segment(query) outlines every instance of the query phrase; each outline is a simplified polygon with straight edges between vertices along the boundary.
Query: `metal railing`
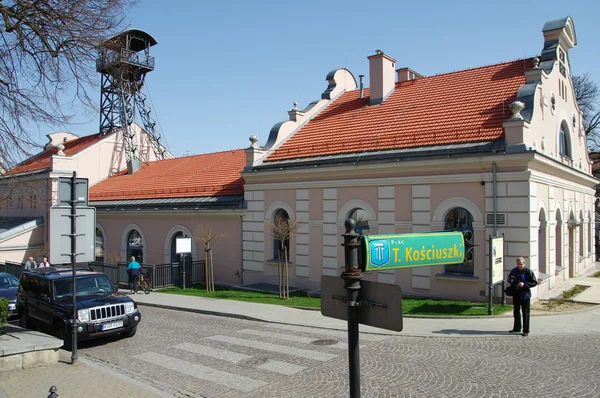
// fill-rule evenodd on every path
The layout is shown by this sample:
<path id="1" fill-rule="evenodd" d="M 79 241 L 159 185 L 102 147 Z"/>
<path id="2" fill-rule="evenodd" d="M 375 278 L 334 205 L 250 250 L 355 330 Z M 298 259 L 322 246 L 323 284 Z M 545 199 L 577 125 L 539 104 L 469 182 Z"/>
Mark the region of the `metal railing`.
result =
<path id="1" fill-rule="evenodd" d="M 167 263 L 165 264 L 142 264 L 142 270 L 150 279 L 152 288 L 160 288 L 172 286 L 183 286 L 183 275 L 184 267 L 178 263 Z M 119 262 L 116 264 L 112 264 L 96 262 L 90 262 L 88 265 L 96 271 L 105 273 L 113 283 L 118 287 L 128 287 L 129 276 L 126 270 L 128 263 L 124 262 Z M 204 274 L 205 261 L 186 261 L 185 266 L 185 282 L 186 286 L 204 282 Z"/>
<path id="2" fill-rule="evenodd" d="M 24 267 L 24 264 L 8 260 L 7 260 L 3 263 L 4 264 L 0 263 L 0 272 L 5 272 L 13 275 L 18 278 L 20 278 L 22 271 Z"/>

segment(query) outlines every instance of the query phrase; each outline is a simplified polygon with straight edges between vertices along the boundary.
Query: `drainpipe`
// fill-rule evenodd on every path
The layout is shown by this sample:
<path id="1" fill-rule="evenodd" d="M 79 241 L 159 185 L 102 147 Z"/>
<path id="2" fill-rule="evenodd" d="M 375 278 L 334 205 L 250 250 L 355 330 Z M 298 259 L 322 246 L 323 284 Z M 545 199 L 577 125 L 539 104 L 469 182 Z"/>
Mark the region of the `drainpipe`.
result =
<path id="1" fill-rule="evenodd" d="M 243 285 L 243 245 L 244 241 L 243 238 L 243 216 L 240 216 L 240 223 L 241 243 L 241 255 L 240 259 L 241 259 L 239 275 L 240 281 L 240 285 Z"/>
<path id="2" fill-rule="evenodd" d="M 492 164 L 493 186 L 493 216 L 494 220 L 493 224 L 494 230 L 494 236 L 498 238 L 497 219 L 497 190 L 496 169 L 496 164 L 494 161 Z"/>

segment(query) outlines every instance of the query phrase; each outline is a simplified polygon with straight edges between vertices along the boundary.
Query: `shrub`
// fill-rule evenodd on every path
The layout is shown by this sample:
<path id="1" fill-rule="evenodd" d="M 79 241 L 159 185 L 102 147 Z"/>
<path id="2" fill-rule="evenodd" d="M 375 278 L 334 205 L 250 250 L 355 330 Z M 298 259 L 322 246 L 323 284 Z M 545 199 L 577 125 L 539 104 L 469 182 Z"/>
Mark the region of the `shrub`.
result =
<path id="1" fill-rule="evenodd" d="M 8 300 L 4 298 L 0 298 L 0 326 L 1 326 L 7 322 L 8 316 L 8 304 L 9 304 Z"/>

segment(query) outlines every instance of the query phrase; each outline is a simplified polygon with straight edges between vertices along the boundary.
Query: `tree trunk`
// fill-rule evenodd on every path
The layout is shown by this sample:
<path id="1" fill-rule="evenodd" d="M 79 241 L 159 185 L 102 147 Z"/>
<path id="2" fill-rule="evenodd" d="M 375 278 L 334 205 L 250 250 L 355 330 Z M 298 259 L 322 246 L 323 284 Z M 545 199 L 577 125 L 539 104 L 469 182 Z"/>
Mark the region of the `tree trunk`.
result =
<path id="1" fill-rule="evenodd" d="M 211 278 L 210 276 L 211 282 L 211 291 L 213 292 L 215 291 L 214 280 L 214 266 L 213 261 L 212 248 L 210 251 L 210 268 Z"/>
<path id="2" fill-rule="evenodd" d="M 289 297 L 289 290 L 288 283 L 289 285 L 288 267 L 287 250 L 284 246 L 283 249 L 283 280 L 283 286 L 284 284 L 283 293 L 283 298 L 287 300 Z"/>
<path id="3" fill-rule="evenodd" d="M 209 244 L 207 244 L 205 250 L 205 287 L 207 292 L 210 292 L 210 271 L 209 273 L 210 265 L 209 253 L 210 247 L 209 249 Z"/>

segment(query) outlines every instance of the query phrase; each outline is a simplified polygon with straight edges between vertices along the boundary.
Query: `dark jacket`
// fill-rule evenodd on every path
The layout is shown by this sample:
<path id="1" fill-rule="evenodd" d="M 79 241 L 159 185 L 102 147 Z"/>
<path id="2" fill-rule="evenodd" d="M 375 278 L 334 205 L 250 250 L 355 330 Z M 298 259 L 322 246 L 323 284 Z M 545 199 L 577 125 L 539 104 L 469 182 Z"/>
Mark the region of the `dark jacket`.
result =
<path id="1" fill-rule="evenodd" d="M 508 281 L 515 290 L 519 295 L 521 299 L 531 299 L 531 293 L 530 288 L 537 286 L 537 279 L 534 273 L 528 267 L 523 267 L 522 271 L 519 270 L 518 267 L 514 267 L 510 272 L 508 277 Z M 518 288 L 519 282 L 523 282 L 524 286 Z"/>

